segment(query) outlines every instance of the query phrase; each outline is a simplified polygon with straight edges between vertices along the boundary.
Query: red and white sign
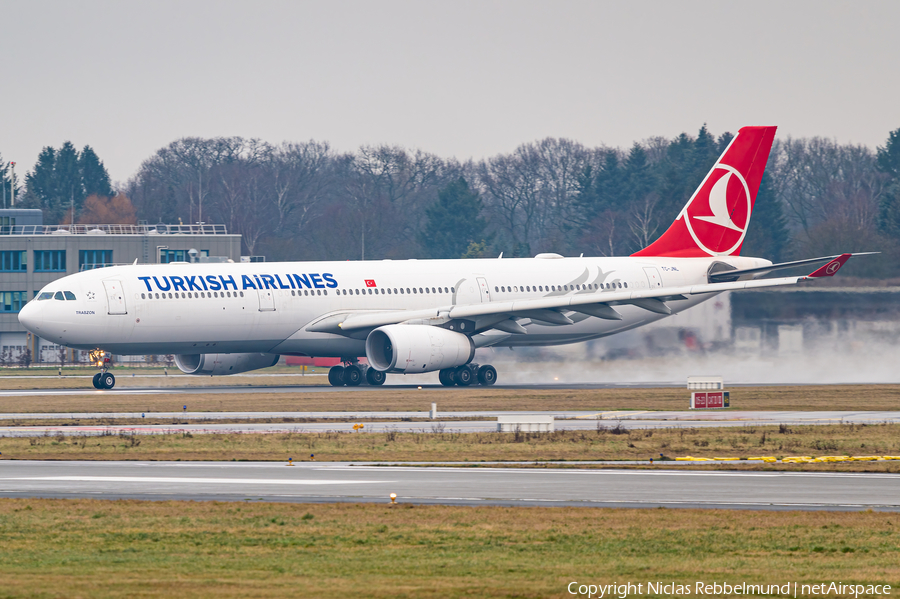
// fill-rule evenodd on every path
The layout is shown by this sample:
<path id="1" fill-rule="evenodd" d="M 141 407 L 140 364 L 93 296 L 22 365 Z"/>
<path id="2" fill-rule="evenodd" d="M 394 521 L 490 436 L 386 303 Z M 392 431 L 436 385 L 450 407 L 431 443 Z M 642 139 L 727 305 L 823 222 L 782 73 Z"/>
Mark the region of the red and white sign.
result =
<path id="1" fill-rule="evenodd" d="M 691 409 L 705 409 L 729 407 L 729 392 L 725 391 L 701 391 L 697 392 L 692 392 L 691 399 Z"/>
<path id="2" fill-rule="evenodd" d="M 373 288 L 377 287 L 376 283 L 374 280 L 368 279 L 364 281 L 367 288 Z"/>

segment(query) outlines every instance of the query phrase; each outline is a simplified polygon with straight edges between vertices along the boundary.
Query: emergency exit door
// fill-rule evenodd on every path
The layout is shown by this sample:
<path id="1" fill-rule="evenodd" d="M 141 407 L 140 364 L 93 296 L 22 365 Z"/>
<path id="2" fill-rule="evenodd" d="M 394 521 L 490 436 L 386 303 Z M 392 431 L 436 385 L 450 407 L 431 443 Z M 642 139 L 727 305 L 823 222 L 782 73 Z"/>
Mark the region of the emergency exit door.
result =
<path id="1" fill-rule="evenodd" d="M 656 267 L 644 267 L 643 270 L 644 270 L 648 280 L 649 286 L 651 289 L 658 288 L 662 287 L 662 282 L 659 271 Z"/>
<path id="2" fill-rule="evenodd" d="M 488 284 L 485 277 L 477 277 L 478 284 L 480 293 L 481 302 L 483 303 L 491 301 L 490 293 Z"/>
<path id="3" fill-rule="evenodd" d="M 275 311 L 275 304 L 274 291 L 270 289 L 258 289 L 259 303 L 259 311 Z"/>
<path id="4" fill-rule="evenodd" d="M 123 314 L 127 314 L 125 299 L 125 295 L 123 289 L 121 281 L 115 280 L 106 280 L 103 281 L 108 301 L 108 314 L 112 315 Z"/>

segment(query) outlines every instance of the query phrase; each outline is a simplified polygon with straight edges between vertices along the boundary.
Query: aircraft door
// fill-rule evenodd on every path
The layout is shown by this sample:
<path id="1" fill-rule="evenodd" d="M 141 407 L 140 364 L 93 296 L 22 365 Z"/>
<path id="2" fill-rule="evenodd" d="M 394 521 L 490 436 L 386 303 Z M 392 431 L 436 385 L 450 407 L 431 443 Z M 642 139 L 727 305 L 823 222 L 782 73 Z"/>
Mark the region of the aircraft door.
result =
<path id="1" fill-rule="evenodd" d="M 103 281 L 108 301 L 108 314 L 112 315 L 127 314 L 124 292 L 121 281 L 115 280 L 105 280 Z"/>
<path id="2" fill-rule="evenodd" d="M 477 277 L 481 300 L 482 303 L 490 302 L 491 300 L 489 287 L 487 283 L 486 278 L 482 277 Z"/>
<path id="3" fill-rule="evenodd" d="M 269 289 L 258 289 L 259 301 L 259 311 L 275 311 L 275 299 L 273 290 Z"/>
<path id="4" fill-rule="evenodd" d="M 662 280 L 659 273 L 658 269 L 655 267 L 644 267 L 643 269 L 647 277 L 650 289 L 653 289 L 662 287 Z"/>

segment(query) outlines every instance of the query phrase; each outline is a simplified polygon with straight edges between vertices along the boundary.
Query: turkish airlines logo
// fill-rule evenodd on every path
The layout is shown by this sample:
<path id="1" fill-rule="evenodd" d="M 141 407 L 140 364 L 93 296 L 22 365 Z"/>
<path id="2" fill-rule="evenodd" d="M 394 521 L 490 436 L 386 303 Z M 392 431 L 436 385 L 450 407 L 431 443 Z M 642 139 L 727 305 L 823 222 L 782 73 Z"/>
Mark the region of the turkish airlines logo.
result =
<path id="1" fill-rule="evenodd" d="M 751 211 L 750 193 L 745 179 L 734 167 L 719 163 L 713 170 L 695 194 L 683 213 L 688 230 L 699 247 L 711 255 L 730 255 L 743 243 Z"/>
<path id="2" fill-rule="evenodd" d="M 835 261 L 826 266 L 826 275 L 834 275 L 842 266 L 840 262 Z"/>

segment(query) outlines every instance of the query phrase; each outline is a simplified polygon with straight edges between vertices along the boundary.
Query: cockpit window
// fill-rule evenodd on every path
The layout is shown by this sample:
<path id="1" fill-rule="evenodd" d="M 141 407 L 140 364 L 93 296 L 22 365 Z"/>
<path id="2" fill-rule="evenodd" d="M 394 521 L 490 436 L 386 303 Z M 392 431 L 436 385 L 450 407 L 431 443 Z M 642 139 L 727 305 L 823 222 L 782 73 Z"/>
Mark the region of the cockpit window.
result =
<path id="1" fill-rule="evenodd" d="M 71 292 L 69 291 L 65 291 L 64 293 L 66 301 L 67 300 L 74 300 L 76 299 L 75 295 Z"/>
<path id="2" fill-rule="evenodd" d="M 55 292 L 54 299 L 62 301 L 66 300 L 65 299 L 62 291 Z"/>
<path id="3" fill-rule="evenodd" d="M 50 292 L 42 292 L 37 298 L 39 301 L 44 300 L 52 299 L 54 293 Z"/>

